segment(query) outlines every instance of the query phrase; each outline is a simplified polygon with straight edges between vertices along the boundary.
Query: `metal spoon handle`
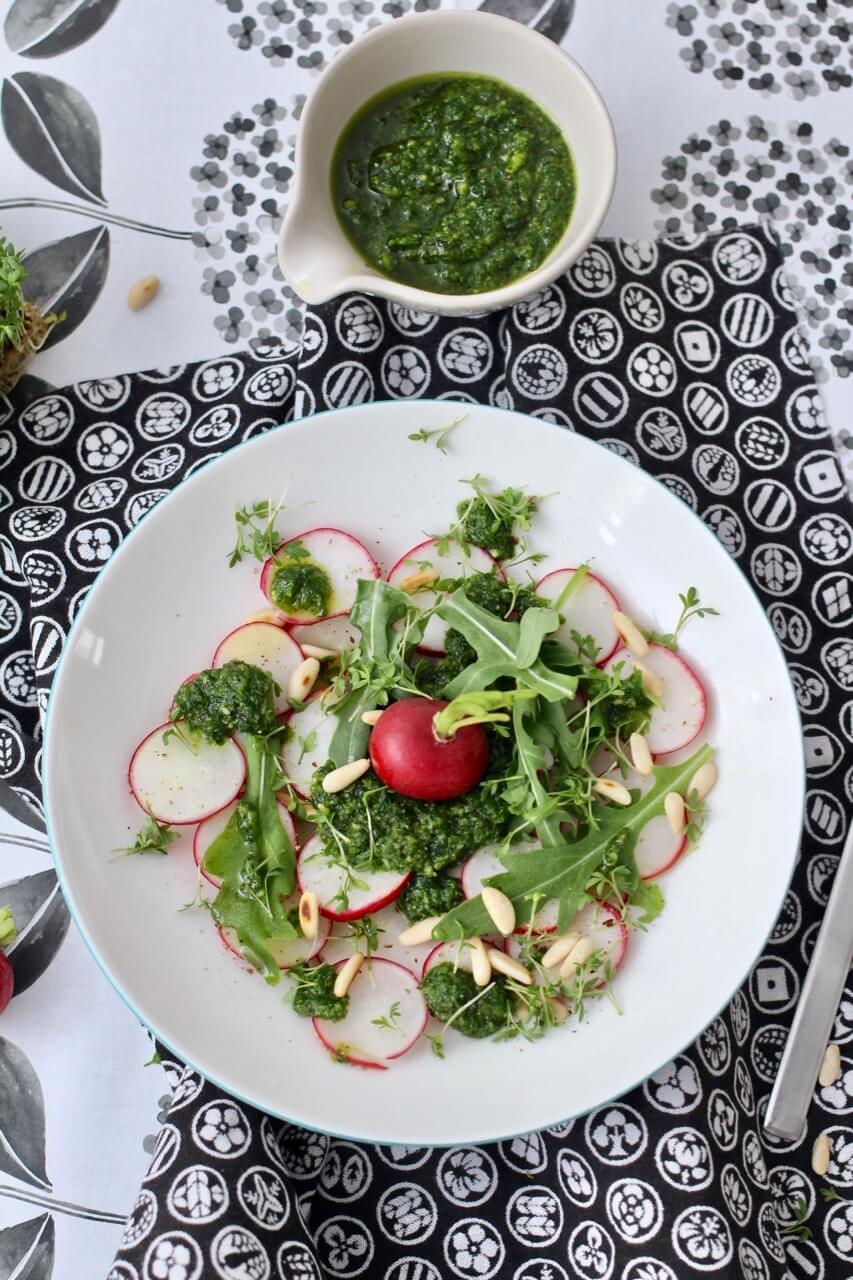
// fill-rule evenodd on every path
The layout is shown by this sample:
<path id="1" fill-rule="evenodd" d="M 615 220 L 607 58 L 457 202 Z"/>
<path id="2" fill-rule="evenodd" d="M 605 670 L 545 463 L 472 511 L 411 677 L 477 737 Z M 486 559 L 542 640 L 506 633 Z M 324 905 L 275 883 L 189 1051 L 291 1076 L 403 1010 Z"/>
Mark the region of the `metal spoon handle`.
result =
<path id="1" fill-rule="evenodd" d="M 778 1138 L 795 1141 L 802 1133 L 823 1056 L 853 957 L 853 827 L 851 827 L 841 855 L 832 890 L 768 1105 L 763 1127 Z"/>

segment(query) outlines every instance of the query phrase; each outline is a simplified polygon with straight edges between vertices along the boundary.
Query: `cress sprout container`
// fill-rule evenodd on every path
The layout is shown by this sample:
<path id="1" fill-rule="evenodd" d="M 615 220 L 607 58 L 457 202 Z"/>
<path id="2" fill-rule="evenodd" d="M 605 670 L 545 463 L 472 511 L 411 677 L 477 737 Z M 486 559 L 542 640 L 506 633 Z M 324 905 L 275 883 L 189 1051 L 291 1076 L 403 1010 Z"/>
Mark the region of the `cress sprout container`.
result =
<path id="1" fill-rule="evenodd" d="M 613 190 L 616 168 L 616 149 L 611 121 L 600 95 L 582 68 L 552 41 L 517 22 L 484 12 L 447 10 L 414 15 L 376 27 L 336 57 L 323 74 L 305 106 L 297 137 L 293 195 L 281 229 L 278 251 L 280 266 L 289 285 L 308 304 L 322 303 L 345 292 L 359 291 L 386 298 L 406 307 L 450 316 L 480 314 L 503 308 L 534 294 L 568 269 L 587 248 L 604 219 Z M 400 82 L 431 75 L 460 72 L 495 78 L 529 97 L 558 125 L 568 144 L 575 170 L 576 192 L 571 214 L 560 238 L 535 270 L 487 292 L 457 294 L 434 292 L 399 282 L 367 264 L 341 227 L 334 207 L 331 184 L 332 160 L 340 137 L 355 114 L 372 98 Z"/>

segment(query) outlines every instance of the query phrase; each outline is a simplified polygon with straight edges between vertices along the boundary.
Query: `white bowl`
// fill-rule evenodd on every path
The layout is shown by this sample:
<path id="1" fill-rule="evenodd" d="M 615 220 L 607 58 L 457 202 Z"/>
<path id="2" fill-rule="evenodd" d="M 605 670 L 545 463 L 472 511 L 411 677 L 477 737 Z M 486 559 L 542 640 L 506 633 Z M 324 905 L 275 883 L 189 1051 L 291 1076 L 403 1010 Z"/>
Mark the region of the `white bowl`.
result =
<path id="1" fill-rule="evenodd" d="M 439 401 L 393 401 L 338 410 L 258 436 L 206 465 L 152 511 L 123 543 L 88 593 L 63 651 L 48 711 L 45 750 L 46 816 L 63 891 L 86 940 L 118 991 L 173 1052 L 229 1092 L 292 1121 L 366 1141 L 411 1145 L 480 1142 L 544 1127 L 597 1107 L 658 1070 L 696 1036 L 730 998 L 760 953 L 784 899 L 801 832 L 804 770 L 797 706 L 781 651 L 763 609 L 739 568 L 700 519 L 657 481 L 590 440 L 542 421 L 486 406 L 469 405 L 446 453 L 410 440 L 412 432 L 446 426 L 455 406 Z M 109 850 L 128 843 L 144 818 L 128 791 L 126 769 L 133 745 L 167 715 L 172 694 L 187 673 L 205 667 L 219 639 L 262 603 L 255 561 L 227 568 L 234 507 L 290 489 L 278 528 L 284 537 L 312 525 L 337 525 L 360 537 L 386 570 L 427 531 L 446 527 L 464 490 L 459 479 L 486 469 L 492 486 L 525 485 L 532 494 L 559 493 L 543 502 L 531 534 L 531 550 L 546 554 L 538 574 L 585 560 L 615 588 L 629 614 L 660 628 L 673 625 L 679 592 L 692 583 L 721 616 L 693 623 L 684 637 L 685 656 L 705 680 L 713 700 L 704 736 L 717 747 L 721 781 L 712 793 L 702 845 L 661 878 L 667 908 L 646 934 L 636 933 L 615 987 L 622 1017 L 605 1000 L 591 1006 L 584 1021 L 534 1043 L 475 1041 L 447 1033 L 443 1063 L 422 1043 L 386 1071 L 347 1069 L 332 1061 L 306 1023 L 223 946 L 207 911 L 178 909 L 195 895 L 198 878 L 187 833 L 167 853 L 116 859 Z"/>
<path id="2" fill-rule="evenodd" d="M 542 289 L 575 262 L 594 237 L 607 211 L 615 180 L 616 152 L 612 123 L 599 93 L 581 67 L 549 39 L 511 20 L 478 11 L 444 11 L 412 16 L 377 27 L 336 57 L 318 83 L 304 110 L 297 138 L 293 196 L 281 229 L 278 259 L 287 282 L 307 303 L 316 304 L 348 291 L 370 292 L 408 307 L 446 315 L 480 314 L 508 306 Z M 442 72 L 469 72 L 499 78 L 536 101 L 562 129 L 573 155 L 577 181 L 576 203 L 561 239 L 536 270 L 500 288 L 480 293 L 454 295 L 422 290 L 395 281 L 366 264 L 346 236 L 333 209 L 330 175 L 333 152 L 343 129 L 365 102 L 391 85 L 410 78 Z"/>

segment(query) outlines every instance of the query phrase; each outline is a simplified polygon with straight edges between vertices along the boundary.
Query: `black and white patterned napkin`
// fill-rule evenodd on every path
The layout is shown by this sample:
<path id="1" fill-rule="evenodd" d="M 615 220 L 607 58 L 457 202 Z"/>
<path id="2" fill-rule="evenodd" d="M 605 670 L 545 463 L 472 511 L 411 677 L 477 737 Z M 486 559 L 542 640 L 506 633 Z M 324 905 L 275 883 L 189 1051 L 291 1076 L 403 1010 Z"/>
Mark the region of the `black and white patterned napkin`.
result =
<path id="1" fill-rule="evenodd" d="M 564 279 L 512 310 L 476 320 L 447 320 L 352 295 L 309 313 L 301 352 L 289 358 L 273 347 L 187 366 L 92 381 L 7 404 L 0 432 L 0 697 L 0 772 L 18 797 L 38 808 L 38 719 L 69 625 L 95 576 L 130 529 L 178 482 L 238 442 L 301 415 L 376 399 L 427 396 L 515 407 L 590 436 L 658 477 L 709 525 L 751 578 L 786 653 L 804 721 L 809 787 L 802 857 L 776 929 L 741 992 L 693 1046 L 634 1092 L 586 1117 L 495 1145 L 436 1150 L 365 1146 L 285 1125 L 226 1097 L 183 1064 L 167 1063 L 174 1099 L 111 1274 L 112 1280 L 175 1280 L 362 1276 L 372 1280 L 680 1280 L 689 1275 L 824 1276 L 823 1252 L 853 1259 L 853 1132 L 844 1123 L 853 1106 L 853 1062 L 845 1058 L 840 1082 L 817 1092 L 808 1131 L 796 1145 L 767 1139 L 760 1122 L 853 806 L 853 586 L 850 511 L 775 244 L 755 227 L 693 242 L 596 242 Z M 827 1205 L 808 1161 L 812 1140 L 824 1128 L 836 1137 L 828 1179 L 841 1198 Z M 843 1046 L 853 1041 L 853 991 L 847 989 L 833 1035 Z M 782 1237 L 803 1204 L 814 1238 Z"/>

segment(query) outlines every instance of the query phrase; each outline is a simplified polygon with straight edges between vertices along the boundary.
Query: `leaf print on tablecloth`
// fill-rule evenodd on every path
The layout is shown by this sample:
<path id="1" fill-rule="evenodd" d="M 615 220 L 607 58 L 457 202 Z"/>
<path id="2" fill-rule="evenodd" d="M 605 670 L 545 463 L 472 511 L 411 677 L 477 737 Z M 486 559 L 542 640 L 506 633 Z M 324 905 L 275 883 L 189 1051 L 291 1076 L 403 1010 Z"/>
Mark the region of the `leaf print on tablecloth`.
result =
<path id="1" fill-rule="evenodd" d="M 24 1182 L 46 1189 L 52 1187 L 45 1168 L 45 1126 L 44 1101 L 41 1085 L 29 1060 L 20 1048 L 7 1039 L 0 1037 L 0 1170 Z"/>
<path id="2" fill-rule="evenodd" d="M 68 51 L 83 43 L 100 30 L 114 12 L 119 0 L 14 0 L 5 20 L 4 30 L 7 43 L 12 52 L 26 57 L 49 58 Z"/>
<path id="3" fill-rule="evenodd" d="M 39 73 L 19 72 L 4 81 L 2 92 L 2 121 L 9 142 L 23 162 L 48 181 L 73 195 L 95 203 L 106 204 L 101 187 L 101 156 L 99 126 L 91 107 L 79 91 L 58 79 Z"/>
<path id="4" fill-rule="evenodd" d="M 52 1215 L 45 1213 L 39 1217 L 19 1223 L 0 1231 L 0 1280 L 50 1280 L 53 1273 L 55 1242 L 55 1230 Z"/>
<path id="5" fill-rule="evenodd" d="M 68 931 L 70 915 L 60 889 L 55 871 L 50 869 L 0 885 L 0 906 L 10 906 L 14 917 L 18 933 L 6 953 L 15 973 L 15 996 L 19 995 L 36 981 L 53 961 Z"/>
<path id="6" fill-rule="evenodd" d="M 101 225 L 43 245 L 25 255 L 24 264 L 28 274 L 23 288 L 26 298 L 45 313 L 65 313 L 62 321 L 52 329 L 42 349 L 47 349 L 68 337 L 86 318 L 100 295 L 106 279 L 110 257 L 110 241 L 108 229 Z"/>

